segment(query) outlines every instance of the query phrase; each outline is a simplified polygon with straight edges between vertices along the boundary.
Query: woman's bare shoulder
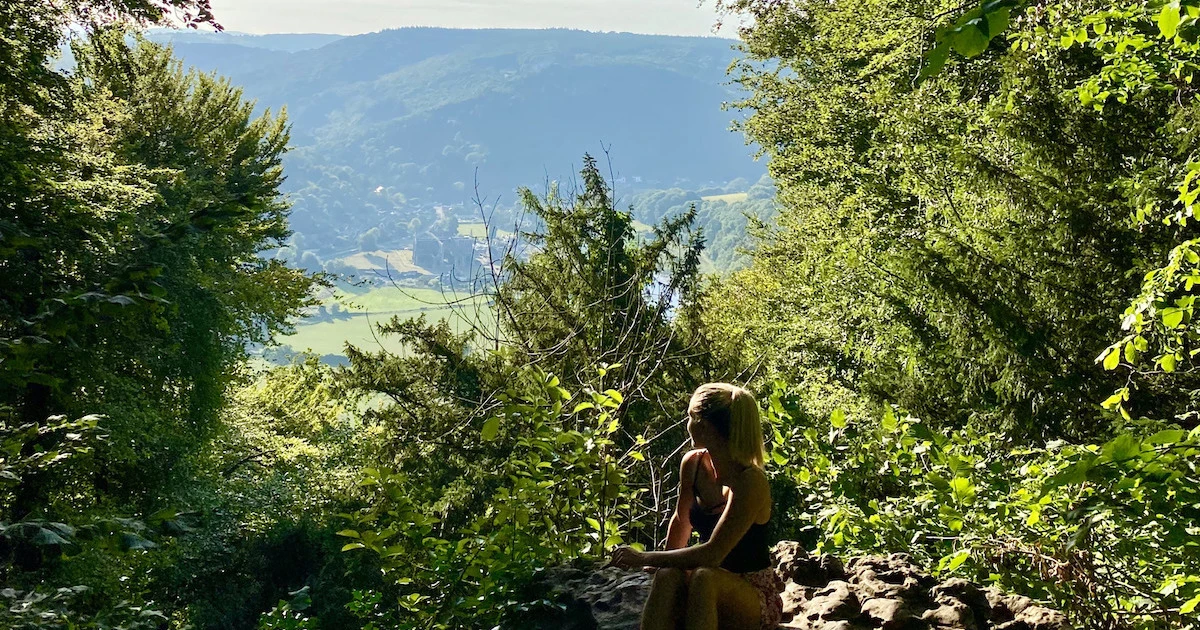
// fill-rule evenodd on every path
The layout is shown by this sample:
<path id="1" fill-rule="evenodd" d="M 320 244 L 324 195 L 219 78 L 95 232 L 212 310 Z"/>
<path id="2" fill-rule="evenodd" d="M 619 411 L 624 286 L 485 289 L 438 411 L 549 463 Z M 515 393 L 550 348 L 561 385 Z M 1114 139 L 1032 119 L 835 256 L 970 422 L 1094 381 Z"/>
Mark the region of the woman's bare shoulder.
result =
<path id="1" fill-rule="evenodd" d="M 762 469 L 756 466 L 748 466 L 732 480 L 735 485 L 734 488 L 740 490 L 749 490 L 752 495 L 770 496 L 770 485 L 765 473 Z"/>
<path id="2" fill-rule="evenodd" d="M 697 464 L 700 460 L 701 455 L 705 452 L 704 449 L 694 449 L 685 453 L 681 461 L 680 472 L 689 478 L 692 472 Z"/>

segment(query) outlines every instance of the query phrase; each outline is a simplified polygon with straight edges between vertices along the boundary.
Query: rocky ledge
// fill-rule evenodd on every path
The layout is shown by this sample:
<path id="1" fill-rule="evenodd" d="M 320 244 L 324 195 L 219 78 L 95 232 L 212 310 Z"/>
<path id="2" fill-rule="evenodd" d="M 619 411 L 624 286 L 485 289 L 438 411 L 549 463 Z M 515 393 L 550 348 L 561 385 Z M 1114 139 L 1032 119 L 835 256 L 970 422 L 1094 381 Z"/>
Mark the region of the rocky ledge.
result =
<path id="1" fill-rule="evenodd" d="M 915 564 L 907 554 L 854 557 L 845 562 L 829 554 L 813 556 L 796 542 L 784 541 L 773 549 L 777 572 L 786 587 L 783 596 L 785 622 L 780 628 L 811 630 L 1070 630 L 1065 615 L 1023 596 L 1004 593 L 994 587 L 985 588 L 959 577 L 940 581 Z M 547 571 L 543 579 L 545 587 L 567 605 L 561 619 L 537 627 L 567 630 L 636 630 L 652 576 L 640 571 L 559 567 Z"/>

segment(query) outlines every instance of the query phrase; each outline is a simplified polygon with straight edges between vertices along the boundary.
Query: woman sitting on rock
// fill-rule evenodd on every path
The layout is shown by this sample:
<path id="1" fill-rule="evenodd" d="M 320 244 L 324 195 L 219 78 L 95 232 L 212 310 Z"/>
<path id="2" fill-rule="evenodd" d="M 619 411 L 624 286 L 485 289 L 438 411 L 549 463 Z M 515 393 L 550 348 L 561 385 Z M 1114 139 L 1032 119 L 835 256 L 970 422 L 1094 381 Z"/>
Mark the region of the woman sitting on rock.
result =
<path id="1" fill-rule="evenodd" d="M 723 382 L 702 385 L 693 395 L 689 404 L 687 429 L 696 448 L 685 455 L 681 464 L 679 499 L 669 525 L 665 551 L 640 552 L 627 546 L 614 551 L 613 564 L 624 568 L 657 567 L 641 623 L 642 630 L 674 630 L 681 625 L 689 630 L 754 630 L 777 628 L 783 607 L 769 549 L 767 526 L 773 508 L 764 468 L 763 436 L 758 406 L 750 391 Z M 701 544 L 687 547 L 692 531 L 698 532 Z"/>

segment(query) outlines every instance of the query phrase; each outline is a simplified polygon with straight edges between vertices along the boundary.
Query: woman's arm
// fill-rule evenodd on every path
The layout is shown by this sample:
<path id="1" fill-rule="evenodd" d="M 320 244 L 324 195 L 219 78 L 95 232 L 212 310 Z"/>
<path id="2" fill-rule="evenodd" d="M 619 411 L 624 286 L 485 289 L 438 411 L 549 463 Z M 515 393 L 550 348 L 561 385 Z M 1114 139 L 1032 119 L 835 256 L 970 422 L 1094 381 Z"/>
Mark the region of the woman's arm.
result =
<path id="1" fill-rule="evenodd" d="M 639 565 L 681 568 L 718 567 L 753 524 L 762 510 L 770 501 L 769 485 L 765 476 L 760 469 L 752 467 L 745 470 L 731 486 L 731 497 L 709 541 L 700 545 L 679 549 L 638 553 L 632 549 L 622 548 L 614 554 L 613 562 L 620 566 L 635 566 Z"/>
<path id="2" fill-rule="evenodd" d="M 694 484 L 696 469 L 699 463 L 700 450 L 692 450 L 682 458 L 680 472 L 679 491 L 674 513 L 669 523 L 665 546 L 666 551 L 686 547 L 692 532 L 692 526 L 690 520 L 690 512 L 695 499 L 695 493 Z"/>

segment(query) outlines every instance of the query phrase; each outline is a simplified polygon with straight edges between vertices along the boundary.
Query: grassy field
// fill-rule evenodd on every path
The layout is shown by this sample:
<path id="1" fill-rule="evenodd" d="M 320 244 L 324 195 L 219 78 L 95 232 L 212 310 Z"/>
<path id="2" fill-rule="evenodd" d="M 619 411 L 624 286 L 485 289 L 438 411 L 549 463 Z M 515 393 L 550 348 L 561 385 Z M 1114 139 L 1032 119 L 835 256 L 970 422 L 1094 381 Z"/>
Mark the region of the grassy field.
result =
<path id="1" fill-rule="evenodd" d="M 387 286 L 372 288 L 366 291 L 357 288 L 341 289 L 333 296 L 326 300 L 326 304 L 339 303 L 355 312 L 376 313 L 389 313 L 415 311 L 443 307 L 449 304 L 465 304 L 470 302 L 470 295 L 433 289 L 411 288 L 402 288 Z"/>
<path id="2" fill-rule="evenodd" d="M 399 273 L 414 272 L 425 274 L 431 273 L 413 263 L 413 250 L 377 250 L 375 251 L 361 252 L 342 258 L 342 262 L 361 271 L 378 271 L 382 272 L 386 269 Z"/>
<path id="3" fill-rule="evenodd" d="M 727 203 L 734 203 L 743 201 L 747 199 L 748 193 L 744 192 L 739 193 L 732 193 L 720 195 L 705 196 L 701 198 L 705 201 L 723 201 Z"/>
<path id="4" fill-rule="evenodd" d="M 475 223 L 458 223 L 457 233 L 461 236 L 467 236 L 482 239 L 486 239 L 487 233 L 485 224 L 481 222 Z M 496 238 L 502 240 L 510 238 L 513 234 L 511 230 L 495 229 Z"/>
<path id="5" fill-rule="evenodd" d="M 321 355 L 343 355 L 346 342 L 366 350 L 377 351 L 382 349 L 398 353 L 403 349 L 394 340 L 378 336 L 373 327 L 396 316 L 402 319 L 414 318 L 423 314 L 431 321 L 447 319 L 455 331 L 461 332 L 469 327 L 468 321 L 476 317 L 475 309 L 482 306 L 477 298 L 429 289 L 398 288 L 389 286 L 366 289 L 351 287 L 343 287 L 323 301 L 329 309 L 334 304 L 340 304 L 350 315 L 330 320 L 301 322 L 296 328 L 295 334 L 279 339 L 280 343 L 297 352 L 309 351 Z"/>
<path id="6" fill-rule="evenodd" d="M 486 238 L 486 228 L 484 223 L 459 223 L 458 226 L 457 231 L 459 235 L 480 238 Z"/>
<path id="7" fill-rule="evenodd" d="M 373 333 L 375 325 L 389 320 L 394 314 L 404 319 L 425 314 L 430 320 L 449 319 L 453 328 L 460 331 L 466 328 L 460 317 L 456 317 L 452 308 L 442 308 L 422 311 L 411 311 L 391 313 L 356 314 L 348 318 L 302 324 L 296 327 L 296 334 L 280 339 L 281 343 L 298 352 L 308 351 L 321 355 L 343 355 L 345 343 L 349 343 L 364 350 L 375 351 L 382 349 L 395 353 L 401 353 L 402 349 L 393 339 Z"/>

